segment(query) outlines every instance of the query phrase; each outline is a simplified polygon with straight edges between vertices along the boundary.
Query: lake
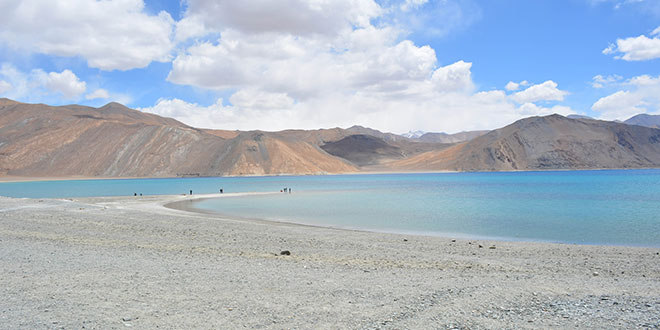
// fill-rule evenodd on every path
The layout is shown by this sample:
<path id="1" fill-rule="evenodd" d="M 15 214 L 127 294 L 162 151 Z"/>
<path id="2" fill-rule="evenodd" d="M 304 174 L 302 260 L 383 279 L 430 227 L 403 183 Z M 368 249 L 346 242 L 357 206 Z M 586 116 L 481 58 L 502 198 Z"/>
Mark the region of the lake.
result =
<path id="1" fill-rule="evenodd" d="M 195 194 L 217 193 L 221 187 L 226 192 L 258 192 L 279 191 L 287 186 L 293 189 L 291 194 L 276 194 L 201 200 L 193 204 L 198 209 L 235 217 L 291 222 L 352 229 L 465 238 L 481 238 L 590 244 L 645 246 L 660 247 L 660 170 L 600 170 L 596 171 L 558 171 L 524 172 L 391 174 L 198 178 L 89 180 L 0 183 L 0 195 L 14 197 L 53 198 L 145 194 L 180 194 L 193 190 Z"/>

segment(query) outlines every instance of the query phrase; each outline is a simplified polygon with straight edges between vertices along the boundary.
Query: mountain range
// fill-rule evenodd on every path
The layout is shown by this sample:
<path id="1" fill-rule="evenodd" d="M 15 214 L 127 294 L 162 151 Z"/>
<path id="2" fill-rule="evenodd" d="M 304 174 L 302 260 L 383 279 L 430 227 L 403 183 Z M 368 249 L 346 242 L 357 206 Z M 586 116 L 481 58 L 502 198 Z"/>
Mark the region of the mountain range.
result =
<path id="1" fill-rule="evenodd" d="M 194 128 L 173 119 L 133 110 L 117 103 L 111 103 L 99 108 L 76 105 L 58 106 L 22 103 L 0 98 L 0 176 L 35 177 L 161 177 L 346 173 L 378 171 L 481 171 L 660 167 L 660 116 L 638 115 L 622 123 L 583 118 L 568 118 L 558 115 L 525 118 L 502 128 L 491 131 L 464 132 L 455 134 L 427 133 L 410 138 L 359 126 L 313 130 L 287 130 L 278 132 L 215 130 Z"/>

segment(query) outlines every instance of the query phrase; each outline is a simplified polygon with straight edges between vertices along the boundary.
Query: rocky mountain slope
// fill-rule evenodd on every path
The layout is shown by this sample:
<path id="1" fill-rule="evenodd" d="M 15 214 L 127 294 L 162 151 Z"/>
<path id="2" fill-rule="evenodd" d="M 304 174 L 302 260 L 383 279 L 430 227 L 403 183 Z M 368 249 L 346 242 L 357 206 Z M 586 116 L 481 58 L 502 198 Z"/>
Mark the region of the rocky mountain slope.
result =
<path id="1" fill-rule="evenodd" d="M 468 131 L 451 134 L 443 133 L 427 133 L 419 137 L 418 140 L 423 142 L 440 143 L 456 143 L 460 142 L 469 141 L 473 139 L 483 135 L 490 131 L 484 130 L 480 130 L 478 131 Z"/>
<path id="2" fill-rule="evenodd" d="M 448 170 L 471 171 L 531 170 L 554 169 L 636 168 L 660 167 L 660 130 L 644 127 L 612 122 L 584 119 L 570 119 L 557 114 L 543 117 L 532 117 L 520 120 L 503 128 L 492 131 L 471 141 L 458 144 L 440 151 L 432 151 L 391 163 L 390 168 L 398 170 Z"/>
<path id="3" fill-rule="evenodd" d="M 628 119 L 624 123 L 631 125 L 635 125 L 648 127 L 655 128 L 660 128 L 660 115 L 639 114 Z"/>
<path id="4" fill-rule="evenodd" d="M 358 168 L 344 160 L 327 154 L 315 144 L 297 140 L 285 139 L 277 135 L 258 132 L 240 132 L 200 130 L 170 119 L 129 109 L 114 102 L 100 108 L 73 106 L 54 107 L 41 104 L 25 104 L 3 99 L 0 103 L 0 175 L 57 177 L 66 176 L 93 176 L 100 177 L 249 175 L 291 173 L 309 174 L 324 173 L 353 172 Z"/>
<path id="5" fill-rule="evenodd" d="M 133 110 L 116 103 L 97 108 L 74 105 L 56 107 L 40 104 L 26 104 L 0 98 L 0 176 L 53 177 L 145 177 L 344 173 L 367 171 L 436 171 L 440 170 L 481 171 L 553 169 L 626 168 L 660 167 L 660 129 L 589 119 L 572 119 L 556 115 L 526 118 L 503 128 L 488 132 L 464 132 L 452 137 L 464 142 L 440 143 L 435 141 L 448 141 L 433 136 L 428 138 L 431 142 L 413 139 L 358 126 L 347 129 L 287 130 L 278 132 L 210 130 L 196 129 L 175 120 Z"/>

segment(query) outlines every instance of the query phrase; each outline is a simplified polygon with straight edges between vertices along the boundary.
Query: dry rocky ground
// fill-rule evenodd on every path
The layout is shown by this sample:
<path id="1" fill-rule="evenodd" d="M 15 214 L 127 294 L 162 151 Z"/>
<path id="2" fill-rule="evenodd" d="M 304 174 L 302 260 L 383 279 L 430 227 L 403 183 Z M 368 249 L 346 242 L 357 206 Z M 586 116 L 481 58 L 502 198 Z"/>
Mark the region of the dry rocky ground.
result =
<path id="1" fill-rule="evenodd" d="M 660 328 L 660 248 L 643 248 L 484 241 L 371 233 L 255 221 L 233 220 L 163 208 L 162 203 L 183 197 L 163 196 L 159 197 L 94 198 L 69 200 L 0 199 L 0 328 L 5 329 L 155 329 L 226 329 L 249 328 L 298 329 L 433 329 Z"/>

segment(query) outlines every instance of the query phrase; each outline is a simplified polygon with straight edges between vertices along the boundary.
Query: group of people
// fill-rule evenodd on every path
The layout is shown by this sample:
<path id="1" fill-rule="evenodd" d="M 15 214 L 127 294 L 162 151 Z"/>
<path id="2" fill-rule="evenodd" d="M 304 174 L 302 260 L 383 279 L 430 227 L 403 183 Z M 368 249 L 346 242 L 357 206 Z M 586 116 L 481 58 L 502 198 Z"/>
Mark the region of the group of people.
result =
<path id="1" fill-rule="evenodd" d="M 281 192 L 287 193 L 291 193 L 291 188 L 283 188 L 283 189 L 279 191 Z"/>

